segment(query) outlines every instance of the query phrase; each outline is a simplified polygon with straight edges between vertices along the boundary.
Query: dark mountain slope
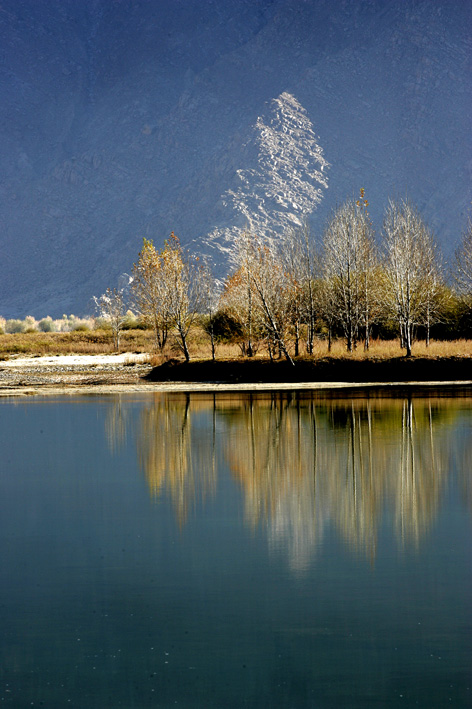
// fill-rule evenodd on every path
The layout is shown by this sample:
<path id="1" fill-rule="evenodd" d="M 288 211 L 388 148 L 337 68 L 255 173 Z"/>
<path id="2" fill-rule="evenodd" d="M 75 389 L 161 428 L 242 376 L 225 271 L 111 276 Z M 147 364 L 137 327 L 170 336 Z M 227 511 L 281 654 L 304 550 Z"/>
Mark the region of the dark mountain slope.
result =
<path id="1" fill-rule="evenodd" d="M 245 170 L 258 159 L 251 140 L 257 119 L 270 113 L 270 102 L 286 91 L 306 109 L 329 167 L 329 186 L 312 220 L 319 231 L 330 208 L 363 186 L 367 189 L 373 217 L 378 224 L 388 195 L 410 194 L 447 248 L 451 246 L 465 224 L 470 195 L 472 156 L 470 133 L 472 6 L 467 2 L 429 0 L 334 2 L 319 0 L 240 0 L 231 3 L 218 0 L 3 0 L 0 4 L 0 114 L 1 154 L 0 313 L 5 316 L 87 311 L 90 296 L 113 284 L 137 256 L 143 235 L 159 241 L 174 229 L 185 243 L 201 244 L 212 230 L 232 227 L 234 215 L 221 198 L 235 183 L 237 169 Z"/>

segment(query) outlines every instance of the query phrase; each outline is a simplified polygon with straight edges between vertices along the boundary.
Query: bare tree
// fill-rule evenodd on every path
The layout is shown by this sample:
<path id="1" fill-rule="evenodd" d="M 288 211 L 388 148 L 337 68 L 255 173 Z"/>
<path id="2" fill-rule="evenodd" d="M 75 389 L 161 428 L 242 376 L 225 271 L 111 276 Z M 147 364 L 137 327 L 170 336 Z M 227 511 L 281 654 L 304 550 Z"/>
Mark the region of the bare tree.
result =
<path id="1" fill-rule="evenodd" d="M 218 284 L 212 274 L 211 269 L 208 263 L 203 263 L 201 268 L 202 298 L 202 310 L 205 319 L 203 327 L 210 339 L 212 358 L 214 362 L 216 358 L 216 342 L 214 322 L 219 300 L 219 289 Z"/>
<path id="2" fill-rule="evenodd" d="M 133 268 L 132 292 L 135 304 L 142 317 L 154 329 L 156 349 L 163 350 L 167 341 L 170 325 L 170 315 L 168 297 L 168 285 L 161 253 L 156 250 L 152 241 L 143 239 L 143 247 Z"/>
<path id="3" fill-rule="evenodd" d="M 291 364 L 295 364 L 289 352 L 286 338 L 288 325 L 290 320 L 291 302 L 290 298 L 291 292 L 288 276 L 279 253 L 275 247 L 260 243 L 257 249 L 255 263 L 252 275 L 252 281 L 264 321 L 269 343 L 269 353 L 272 357 L 271 343 L 273 343 Z"/>
<path id="4" fill-rule="evenodd" d="M 238 235 L 235 241 L 233 253 L 234 269 L 233 273 L 226 279 L 221 299 L 221 306 L 239 323 L 242 334 L 241 348 L 243 355 L 250 357 L 254 356 L 256 349 L 256 342 L 260 335 L 262 323 L 257 306 L 256 295 L 254 287 L 253 277 L 256 261 L 258 242 L 257 238 L 248 229 Z"/>
<path id="5" fill-rule="evenodd" d="M 253 357 L 254 351 L 254 337 L 263 333 L 266 337 L 271 358 L 277 348 L 290 362 L 294 363 L 287 348 L 287 331 L 291 307 L 289 278 L 279 251 L 273 243 L 264 242 L 256 235 L 247 232 L 237 238 L 235 259 L 236 271 L 227 279 L 222 299 L 223 306 L 240 322 L 245 337 L 243 353 Z"/>
<path id="6" fill-rule="evenodd" d="M 115 350 L 119 350 L 120 338 L 120 332 L 123 326 L 126 316 L 126 309 L 124 289 L 109 288 L 99 297 L 93 297 L 96 309 L 100 317 L 109 322 L 112 330 L 113 338 L 113 345 Z"/>
<path id="7" fill-rule="evenodd" d="M 287 230 L 281 248 L 281 254 L 288 281 L 288 290 L 287 294 L 291 303 L 290 321 L 293 332 L 295 351 L 295 356 L 299 356 L 299 343 L 302 324 L 306 324 L 306 349 L 309 355 L 313 353 L 313 349 L 316 315 L 315 280 L 315 250 L 308 225 L 305 220 L 300 228 Z"/>
<path id="8" fill-rule="evenodd" d="M 367 213 L 354 199 L 344 204 L 336 210 L 324 233 L 323 240 L 323 260 L 324 280 L 327 285 L 325 289 L 331 303 L 335 305 L 337 320 L 344 332 L 348 352 L 352 351 L 359 337 L 360 328 L 364 325 L 367 336 L 370 326 L 372 273 L 374 248 L 373 233 Z"/>
<path id="9" fill-rule="evenodd" d="M 338 317 L 338 309 L 337 288 L 335 287 L 333 278 L 325 277 L 319 281 L 318 288 L 316 293 L 318 306 L 321 316 L 325 323 L 328 331 L 328 352 L 331 352 L 333 335 L 333 331 Z"/>
<path id="10" fill-rule="evenodd" d="M 386 281 L 386 300 L 399 325 L 401 346 L 406 350 L 406 355 L 411 356 L 414 327 L 423 322 L 427 311 L 431 312 L 432 294 L 435 289 L 432 285 L 436 277 L 437 271 L 436 253 L 431 234 L 417 211 L 408 200 L 403 200 L 399 203 L 390 201 L 386 213 L 383 225 Z"/>
<path id="11" fill-rule="evenodd" d="M 191 327 L 195 320 L 204 300 L 205 288 L 205 270 L 198 257 L 183 249 L 177 236 L 172 232 L 161 253 L 163 268 L 164 280 L 166 284 L 167 294 L 168 310 L 170 321 L 180 340 L 180 345 L 186 361 L 190 360 L 188 345 L 188 335 Z"/>
<path id="12" fill-rule="evenodd" d="M 369 203 L 365 197 L 365 190 L 361 187 L 360 198 L 356 200 L 356 206 L 361 216 L 358 227 L 361 231 L 360 236 L 360 243 L 361 259 L 360 263 L 362 296 L 362 325 L 364 332 L 364 348 L 366 352 L 369 348 L 371 328 L 379 314 L 380 293 L 379 288 L 379 267 L 377 250 L 373 231 L 368 210 Z"/>
<path id="13" fill-rule="evenodd" d="M 190 359 L 188 347 L 188 333 L 196 317 L 204 297 L 204 269 L 198 258 L 183 250 L 177 236 L 172 232 L 161 251 L 157 251 L 151 241 L 144 240 L 143 248 L 133 269 L 133 289 L 137 305 L 142 315 L 154 328 L 157 348 L 163 350 L 171 328 L 178 336 L 186 362 Z"/>
<path id="14" fill-rule="evenodd" d="M 455 254 L 455 263 L 456 281 L 460 292 L 464 295 L 472 296 L 472 218 L 469 218 L 466 230 L 463 234 L 459 245 Z"/>
<path id="15" fill-rule="evenodd" d="M 450 297 L 450 291 L 445 287 L 444 271 L 437 244 L 432 238 L 431 243 L 425 252 L 424 257 L 425 262 L 423 267 L 425 272 L 425 277 L 423 289 L 423 316 L 422 321 L 426 331 L 425 338 L 426 348 L 430 343 L 430 336 L 431 326 L 444 320 Z"/>

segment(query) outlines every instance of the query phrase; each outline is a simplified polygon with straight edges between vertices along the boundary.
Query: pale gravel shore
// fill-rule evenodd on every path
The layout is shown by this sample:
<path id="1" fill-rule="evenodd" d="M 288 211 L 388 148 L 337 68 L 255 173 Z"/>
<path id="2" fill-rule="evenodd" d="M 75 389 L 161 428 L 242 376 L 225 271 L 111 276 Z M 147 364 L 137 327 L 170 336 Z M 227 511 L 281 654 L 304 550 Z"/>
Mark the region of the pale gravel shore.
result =
<path id="1" fill-rule="evenodd" d="M 68 355 L 36 356 L 23 357 L 19 356 L 12 356 L 8 359 L 4 361 L 0 361 L 0 369 L 7 368 L 41 367 L 58 366 L 85 366 L 122 365 L 132 363 L 142 363 L 148 361 L 149 354 L 122 353 L 107 355 Z"/>

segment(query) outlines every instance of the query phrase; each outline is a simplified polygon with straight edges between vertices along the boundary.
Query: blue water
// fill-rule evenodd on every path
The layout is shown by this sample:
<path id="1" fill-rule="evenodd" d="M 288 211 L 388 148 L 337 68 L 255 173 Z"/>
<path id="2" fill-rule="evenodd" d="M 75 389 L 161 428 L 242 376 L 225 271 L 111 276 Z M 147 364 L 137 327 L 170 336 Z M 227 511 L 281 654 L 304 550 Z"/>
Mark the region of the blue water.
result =
<path id="1" fill-rule="evenodd" d="M 159 395 L 138 398 L 124 396 L 0 401 L 0 703 L 15 707 L 417 707 L 472 707 L 472 400 L 466 396 L 401 399 L 327 399 L 290 395 L 181 396 Z"/>

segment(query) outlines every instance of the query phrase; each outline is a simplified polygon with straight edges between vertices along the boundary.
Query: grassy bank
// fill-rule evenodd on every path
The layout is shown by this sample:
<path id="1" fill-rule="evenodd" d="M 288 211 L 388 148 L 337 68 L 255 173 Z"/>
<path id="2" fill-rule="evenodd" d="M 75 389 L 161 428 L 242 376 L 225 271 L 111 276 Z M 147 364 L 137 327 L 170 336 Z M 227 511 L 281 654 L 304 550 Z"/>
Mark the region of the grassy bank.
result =
<path id="1" fill-rule="evenodd" d="M 350 381 L 354 382 L 439 381 L 472 380 L 472 340 L 460 340 L 445 342 L 433 341 L 428 348 L 423 341 L 415 343 L 412 358 L 406 358 L 397 341 L 373 341 L 369 351 L 365 352 L 361 345 L 352 353 L 347 354 L 343 340 L 335 342 L 330 353 L 325 340 L 317 341 L 313 357 L 302 357 L 297 359 L 295 368 L 283 360 L 271 361 L 266 357 L 262 345 L 254 358 L 243 358 L 237 344 L 224 344 L 217 347 L 217 361 L 212 363 L 209 342 L 197 330 L 191 340 L 191 363 L 184 364 L 177 348 L 169 348 L 163 355 L 154 353 L 153 333 L 148 330 L 130 330 L 122 332 L 120 352 L 149 353 L 151 363 L 155 365 L 150 377 L 152 381 L 217 382 L 299 382 Z M 113 340 L 110 330 L 90 330 L 64 333 L 29 333 L 0 335 L 0 360 L 19 355 L 34 356 L 68 354 L 107 354 L 113 352 Z"/>
<path id="2" fill-rule="evenodd" d="M 14 355 L 26 355 L 30 356 L 80 354 L 108 354 L 113 352 L 113 338 L 110 330 L 90 330 L 59 333 L 45 333 L 37 332 L 0 335 L 0 358 L 4 359 Z M 153 347 L 152 332 L 144 330 L 130 330 L 122 333 L 121 338 L 120 352 L 151 352 Z"/>

